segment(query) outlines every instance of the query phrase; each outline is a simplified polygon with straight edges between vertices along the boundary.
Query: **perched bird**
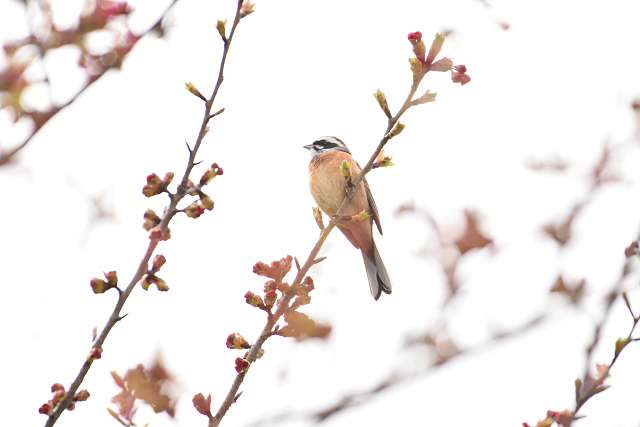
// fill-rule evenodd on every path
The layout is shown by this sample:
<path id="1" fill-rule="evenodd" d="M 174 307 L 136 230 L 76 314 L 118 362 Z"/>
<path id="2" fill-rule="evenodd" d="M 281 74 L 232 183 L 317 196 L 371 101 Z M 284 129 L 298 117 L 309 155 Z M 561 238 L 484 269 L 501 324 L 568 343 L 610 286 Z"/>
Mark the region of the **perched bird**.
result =
<path id="1" fill-rule="evenodd" d="M 309 181 L 311 194 L 318 205 L 330 218 L 337 213 L 346 195 L 347 181 L 340 168 L 344 160 L 348 161 L 351 166 L 352 181 L 355 181 L 361 170 L 360 166 L 353 158 L 350 151 L 344 143 L 338 138 L 329 136 L 321 138 L 313 143 L 305 146 L 311 153 L 311 160 L 309 166 Z M 378 300 L 382 292 L 390 294 L 392 290 L 392 282 L 381 258 L 373 238 L 372 229 L 374 220 L 381 235 L 382 231 L 377 207 L 366 179 L 364 179 L 355 192 L 342 215 L 347 216 L 365 211 L 372 216 L 362 221 L 347 221 L 337 225 L 339 229 L 356 248 L 361 250 L 370 286 L 371 293 L 375 300 Z"/>

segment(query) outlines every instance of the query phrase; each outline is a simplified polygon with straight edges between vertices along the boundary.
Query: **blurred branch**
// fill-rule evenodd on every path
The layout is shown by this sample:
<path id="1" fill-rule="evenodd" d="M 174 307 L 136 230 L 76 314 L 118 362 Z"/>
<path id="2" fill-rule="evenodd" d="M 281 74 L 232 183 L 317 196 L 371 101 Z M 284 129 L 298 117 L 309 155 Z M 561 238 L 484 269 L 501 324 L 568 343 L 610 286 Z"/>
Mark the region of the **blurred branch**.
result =
<path id="1" fill-rule="evenodd" d="M 139 36 L 131 36 L 130 45 L 125 48 L 126 52 L 124 52 L 115 60 L 108 62 L 102 61 L 100 71 L 96 74 L 90 74 L 87 82 L 71 99 L 59 106 L 52 106 L 48 111 L 42 112 L 30 112 L 25 114 L 32 118 L 34 123 L 34 128 L 24 141 L 17 146 L 5 152 L 4 150 L 0 151 L 0 167 L 11 163 L 15 155 L 29 144 L 29 143 L 44 125 L 55 115 L 70 105 L 94 83 L 107 73 L 106 72 L 113 68 L 119 68 L 124 57 L 137 41 L 148 34 L 162 32 L 162 22 L 178 0 L 172 0 L 167 8 L 152 26 Z M 39 40 L 33 32 L 33 27 L 32 32 L 27 41 L 28 43 L 36 45 L 40 52 L 39 58 L 43 61 L 44 68 L 44 60 L 47 50 L 53 48 L 47 43 Z M 45 80 L 50 87 L 51 82 L 49 81 L 48 74 L 45 67 Z M 61 38 L 68 36 L 60 34 L 51 35 Z M 59 43 L 65 43 L 59 40 L 55 40 Z M 0 83 L 3 80 L 0 74 Z"/>
<path id="2" fill-rule="evenodd" d="M 576 406 L 567 425 L 571 424 L 573 420 L 578 418 L 577 413 L 582 407 L 591 397 L 607 388 L 603 383 L 624 347 L 631 341 L 631 337 L 640 319 L 640 315 L 635 315 L 626 296 L 622 291 L 625 277 L 632 271 L 632 261 L 636 256 L 632 256 L 627 259 L 618 280 L 611 291 L 605 299 L 606 305 L 604 312 L 600 321 L 595 327 L 593 340 L 586 350 L 585 370 L 583 376 L 576 380 Z M 620 340 L 616 343 L 616 347 L 613 359 L 607 367 L 594 378 L 590 372 L 593 361 L 593 357 L 594 351 L 600 340 L 602 330 L 608 319 L 611 313 L 614 302 L 621 294 L 633 319 L 633 324 L 625 342 L 619 347 Z"/>
<path id="3" fill-rule="evenodd" d="M 367 390 L 347 395 L 343 397 L 336 403 L 329 405 L 322 409 L 317 409 L 307 412 L 293 413 L 289 412 L 280 414 L 248 425 L 247 427 L 257 427 L 296 418 L 303 419 L 313 419 L 319 423 L 343 410 L 359 406 L 368 403 L 380 393 L 422 378 L 435 373 L 443 366 L 461 356 L 474 354 L 489 350 L 493 346 L 503 341 L 519 337 L 533 330 L 551 318 L 555 313 L 544 313 L 540 314 L 524 324 L 507 332 L 499 333 L 482 343 L 465 349 L 461 349 L 435 363 L 407 374 L 401 374 L 396 371 L 391 372 L 388 376 Z M 565 308 L 572 306 L 575 303 L 569 303 Z"/>

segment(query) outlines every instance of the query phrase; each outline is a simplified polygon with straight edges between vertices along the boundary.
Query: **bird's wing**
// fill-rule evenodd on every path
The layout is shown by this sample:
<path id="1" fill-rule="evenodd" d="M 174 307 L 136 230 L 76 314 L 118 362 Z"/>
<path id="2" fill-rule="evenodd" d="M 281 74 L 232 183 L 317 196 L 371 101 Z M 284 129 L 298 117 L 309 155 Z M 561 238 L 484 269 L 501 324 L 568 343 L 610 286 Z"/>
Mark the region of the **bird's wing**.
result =
<path id="1" fill-rule="evenodd" d="M 371 192 L 368 182 L 367 182 L 366 177 L 363 181 L 364 183 L 365 191 L 368 202 L 372 212 L 371 212 L 374 220 L 381 235 L 383 234 L 380 222 L 380 218 L 376 204 Z"/>

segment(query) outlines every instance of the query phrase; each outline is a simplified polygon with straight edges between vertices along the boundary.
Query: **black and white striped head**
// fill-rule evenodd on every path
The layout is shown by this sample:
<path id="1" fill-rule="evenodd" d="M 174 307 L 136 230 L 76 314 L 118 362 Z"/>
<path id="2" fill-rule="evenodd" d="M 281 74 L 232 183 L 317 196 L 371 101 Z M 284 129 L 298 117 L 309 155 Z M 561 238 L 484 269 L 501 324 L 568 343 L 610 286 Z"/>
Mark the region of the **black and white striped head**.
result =
<path id="1" fill-rule="evenodd" d="M 325 152 L 334 150 L 337 151 L 342 151 L 347 153 L 351 155 L 350 151 L 344 143 L 343 141 L 338 138 L 331 136 L 327 136 L 319 139 L 313 143 L 303 147 L 310 150 L 312 158 L 316 156 Z"/>

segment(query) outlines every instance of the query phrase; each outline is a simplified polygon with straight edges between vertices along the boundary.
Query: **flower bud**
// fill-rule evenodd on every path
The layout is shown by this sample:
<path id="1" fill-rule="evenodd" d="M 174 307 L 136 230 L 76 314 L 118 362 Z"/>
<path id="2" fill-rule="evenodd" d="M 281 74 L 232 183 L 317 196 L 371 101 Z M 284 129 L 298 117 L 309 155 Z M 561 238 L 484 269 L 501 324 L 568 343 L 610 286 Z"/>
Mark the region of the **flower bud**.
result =
<path id="1" fill-rule="evenodd" d="M 465 65 L 459 65 L 455 67 L 460 74 L 465 74 L 467 70 Z"/>
<path id="2" fill-rule="evenodd" d="M 385 149 L 381 150 L 372 166 L 372 168 L 385 167 L 396 165 L 392 162 L 391 163 L 392 156 L 385 156 Z"/>
<path id="3" fill-rule="evenodd" d="M 253 8 L 256 4 L 252 4 L 250 0 L 246 0 L 243 4 L 240 10 L 240 19 L 244 18 L 245 17 L 254 12 Z"/>
<path id="4" fill-rule="evenodd" d="M 426 51 L 426 47 L 423 40 L 413 44 L 413 45 L 412 49 L 416 57 L 421 63 L 425 63 L 426 61 L 425 57 Z"/>
<path id="5" fill-rule="evenodd" d="M 265 294 L 265 298 L 264 302 L 266 306 L 272 306 L 274 305 L 277 298 L 277 294 L 274 290 L 270 290 Z"/>
<path id="6" fill-rule="evenodd" d="M 232 349 L 247 349 L 252 347 L 239 333 L 234 332 L 227 337 L 226 344 L 227 348 Z"/>
<path id="7" fill-rule="evenodd" d="M 443 45 L 445 38 L 441 33 L 437 33 L 431 46 L 426 61 L 426 65 L 431 65 L 436 57 L 439 53 Z"/>
<path id="8" fill-rule="evenodd" d="M 82 390 L 76 393 L 73 400 L 76 401 L 85 401 L 90 397 L 90 393 L 85 389 Z"/>
<path id="9" fill-rule="evenodd" d="M 265 281 L 264 289 L 265 294 L 271 290 L 276 290 L 278 285 L 278 283 L 274 280 L 270 280 L 266 282 Z"/>
<path id="10" fill-rule="evenodd" d="M 343 176 L 344 174 L 345 179 L 350 180 L 351 178 L 351 168 L 350 163 L 346 160 L 344 160 L 341 165 L 341 169 Z"/>
<path id="11" fill-rule="evenodd" d="M 265 353 L 265 351 L 262 347 L 258 352 L 256 356 L 256 359 L 258 359 L 262 358 Z"/>
<path id="12" fill-rule="evenodd" d="M 218 20 L 217 21 L 216 29 L 217 29 L 223 40 L 224 41 L 226 42 L 225 31 L 225 26 L 227 22 L 226 18 L 224 21 Z"/>
<path id="13" fill-rule="evenodd" d="M 250 291 L 248 291 L 245 295 L 246 302 L 251 305 L 255 307 L 257 307 L 264 304 L 262 299 L 259 295 L 255 294 Z"/>
<path id="14" fill-rule="evenodd" d="M 197 218 L 203 214 L 205 210 L 204 206 L 200 205 L 198 201 L 195 201 L 184 210 L 188 217 L 196 219 Z"/>
<path id="15" fill-rule="evenodd" d="M 163 255 L 159 254 L 160 255 L 156 255 L 153 261 L 152 265 L 152 269 L 155 271 L 159 271 L 162 266 L 166 263 L 166 259 Z"/>
<path id="16" fill-rule="evenodd" d="M 200 200 L 203 206 L 208 210 L 212 210 L 214 207 L 214 203 L 212 199 L 207 195 L 203 193 L 201 194 L 200 195 Z"/>
<path id="17" fill-rule="evenodd" d="M 247 371 L 250 365 L 248 361 L 244 359 L 240 358 L 236 358 L 235 363 L 235 368 L 238 373 L 245 372 Z"/>
<path id="18" fill-rule="evenodd" d="M 391 117 L 391 115 L 386 97 L 387 96 L 378 89 L 374 95 L 375 98 L 379 104 L 381 108 L 387 116 L 387 117 Z"/>
<path id="19" fill-rule="evenodd" d="M 95 361 L 93 360 L 99 359 L 101 358 L 102 350 L 103 349 L 97 348 L 92 348 L 87 358 L 89 362 Z"/>
<path id="20" fill-rule="evenodd" d="M 52 410 L 52 405 L 49 403 L 44 403 L 39 409 L 39 413 L 41 414 L 50 415 Z"/>
<path id="21" fill-rule="evenodd" d="M 418 31 L 417 32 L 411 33 L 408 36 L 408 40 L 414 45 L 417 43 L 421 42 L 422 37 L 422 33 Z"/>
<path id="22" fill-rule="evenodd" d="M 118 281 L 117 275 L 116 271 L 111 271 L 109 272 L 104 274 L 111 288 L 117 285 Z"/>
<path id="23" fill-rule="evenodd" d="M 143 229 L 144 227 L 147 231 L 154 227 L 161 222 L 161 220 L 158 216 L 153 210 L 149 209 L 145 211 L 144 216 L 145 221 L 143 225 Z"/>
<path id="24" fill-rule="evenodd" d="M 461 83 L 461 85 L 464 85 L 470 82 L 471 78 L 468 74 L 462 74 L 455 72 L 452 71 L 452 81 L 455 83 Z"/>
<path id="25" fill-rule="evenodd" d="M 199 98 L 205 101 L 207 100 L 191 82 L 187 82 L 186 84 L 185 82 L 185 89 Z M 224 32 L 224 27 L 223 30 Z"/>
<path id="26" fill-rule="evenodd" d="M 390 133 L 390 138 L 391 138 L 398 135 L 404 130 L 405 126 L 405 125 L 398 122 L 394 128 Z"/>
<path id="27" fill-rule="evenodd" d="M 51 391 L 55 393 L 56 392 L 60 390 L 65 391 L 65 387 L 60 383 L 56 383 L 52 385 L 51 390 Z"/>
<path id="28" fill-rule="evenodd" d="M 101 294 L 105 292 L 109 289 L 111 288 L 104 280 L 97 278 L 92 278 L 90 282 L 92 289 L 95 294 Z"/>
<path id="29" fill-rule="evenodd" d="M 155 277 L 155 283 L 159 291 L 164 292 L 168 291 L 170 289 L 169 288 L 165 281 L 162 279 L 158 277 Z"/>
<path id="30" fill-rule="evenodd" d="M 414 80 L 420 78 L 420 77 L 422 73 L 422 63 L 419 59 L 415 58 L 409 58 L 410 66 L 411 70 L 413 74 Z"/>
<path id="31" fill-rule="evenodd" d="M 616 341 L 615 348 L 615 355 L 616 357 L 629 342 L 631 340 L 627 337 L 625 338 L 620 338 Z"/>
<path id="32" fill-rule="evenodd" d="M 322 216 L 322 212 L 319 207 L 313 207 L 313 215 L 319 228 L 323 231 L 324 227 Z"/>

